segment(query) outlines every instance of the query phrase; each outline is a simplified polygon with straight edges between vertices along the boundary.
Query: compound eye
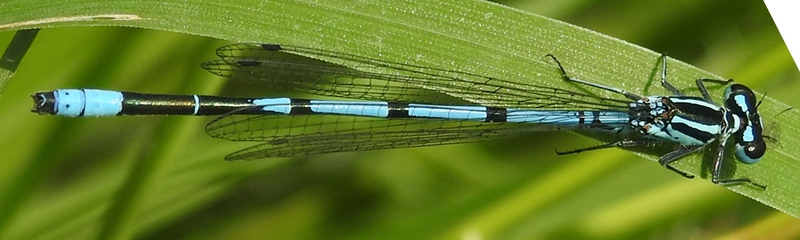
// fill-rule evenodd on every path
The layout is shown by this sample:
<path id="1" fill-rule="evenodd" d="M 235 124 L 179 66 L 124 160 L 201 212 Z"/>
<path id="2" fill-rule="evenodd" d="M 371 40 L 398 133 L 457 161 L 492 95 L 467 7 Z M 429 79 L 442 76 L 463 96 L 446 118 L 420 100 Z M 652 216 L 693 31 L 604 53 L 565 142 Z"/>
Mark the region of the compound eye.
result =
<path id="1" fill-rule="evenodd" d="M 756 141 L 736 144 L 735 154 L 738 160 L 743 163 L 748 164 L 752 164 L 758 162 L 763 156 L 766 151 L 766 144 L 763 139 L 757 139 Z"/>

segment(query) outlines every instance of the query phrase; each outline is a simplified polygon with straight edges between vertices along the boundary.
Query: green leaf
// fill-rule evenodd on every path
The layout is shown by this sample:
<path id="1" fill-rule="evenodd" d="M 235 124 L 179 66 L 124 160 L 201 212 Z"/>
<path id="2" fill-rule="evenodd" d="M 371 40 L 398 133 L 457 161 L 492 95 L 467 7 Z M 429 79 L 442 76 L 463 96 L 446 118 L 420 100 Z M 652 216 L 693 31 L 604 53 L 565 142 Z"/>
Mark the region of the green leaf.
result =
<path id="1" fill-rule="evenodd" d="M 38 33 L 38 29 L 31 30 L 19 30 L 0 59 L 0 93 L 2 93 L 2 89 L 4 89 L 7 82 L 13 75 L 25 54 Z"/>
<path id="2" fill-rule="evenodd" d="M 36 52 L 24 79 L 37 82 L 14 89 L 14 99 L 4 98 L 0 111 L 8 122 L 0 137 L 0 143 L 9 147 L 11 160 L 3 178 L 0 214 L 0 230 L 5 238 L 70 237 L 132 238 L 137 237 L 203 236 L 209 232 L 220 238 L 241 237 L 261 220 L 273 225 L 283 219 L 293 223 L 257 231 L 271 236 L 302 237 L 344 236 L 366 238 L 375 234 L 405 238 L 441 236 L 460 237 L 475 233 L 490 238 L 506 236 L 524 238 L 540 235 L 525 232 L 526 223 L 551 232 L 559 227 L 543 227 L 544 218 L 558 224 L 557 212 L 579 216 L 567 210 L 589 195 L 614 211 L 625 196 L 673 196 L 663 193 L 683 190 L 710 198 L 730 199 L 721 188 L 673 187 L 636 182 L 636 187 L 626 187 L 630 182 L 651 180 L 602 178 L 626 170 L 627 164 L 605 151 L 568 158 L 548 157 L 554 147 L 565 148 L 595 144 L 573 136 L 544 135 L 481 152 L 470 147 L 385 151 L 393 154 L 359 153 L 312 157 L 308 160 L 225 163 L 220 159 L 228 152 L 245 146 L 207 139 L 201 131 L 204 119 L 59 119 L 29 114 L 16 118 L 30 102 L 30 91 L 67 87 L 110 87 L 127 90 L 214 94 L 221 87 L 195 66 L 201 61 L 212 58 L 212 50 L 222 42 L 183 35 L 117 29 L 75 28 L 85 26 L 120 26 L 170 31 L 238 42 L 264 42 L 297 45 L 351 53 L 357 55 L 556 87 L 577 88 L 561 81 L 555 64 L 543 55 L 556 54 L 571 76 L 636 92 L 655 95 L 668 93 L 658 86 L 659 53 L 573 25 L 488 2 L 476 1 L 410 1 L 392 0 L 376 2 L 323 1 L 161 1 L 154 3 L 139 0 L 117 1 L 74 0 L 67 3 L 43 0 L 10 0 L 0 5 L 0 32 L 31 28 L 73 27 L 47 30 L 31 50 Z M 749 166 L 739 164 L 726 170 L 769 186 L 767 192 L 740 185 L 730 189 L 796 217 L 800 215 L 800 189 L 793 185 L 800 180 L 798 138 L 800 111 L 791 110 L 774 118 L 782 126 L 781 146 L 772 145 L 764 162 Z M 766 38 L 748 40 L 772 47 L 747 49 L 747 45 L 709 45 L 708 60 L 741 67 L 727 70 L 739 80 L 776 79 L 792 63 L 784 47 Z M 344 176 L 376 180 L 351 181 L 368 186 L 339 186 L 324 180 L 307 182 L 313 187 L 298 187 L 284 198 L 264 198 L 276 207 L 242 208 L 225 208 L 242 212 L 213 212 L 206 204 L 238 203 L 228 194 L 246 192 L 248 184 L 264 184 L 295 172 L 303 178 L 326 175 L 315 171 L 315 165 L 333 169 L 358 163 Z M 655 14 L 629 6 L 636 28 L 621 29 L 615 33 L 672 31 L 666 22 L 714 21 L 702 11 L 716 6 L 709 3 L 685 3 Z M 418 187 L 385 195 L 393 201 L 411 201 L 365 215 L 352 208 L 351 214 L 333 215 L 346 220 L 328 222 L 319 216 L 338 211 L 334 202 L 348 202 L 345 196 L 373 194 L 371 184 Z M 670 58 L 668 79 L 686 93 L 698 95 L 693 80 L 701 77 L 725 79 Z M 588 11 L 575 19 L 586 22 L 592 29 L 604 27 L 592 17 L 614 17 L 615 13 L 588 3 L 567 8 Z M 710 153 L 691 155 L 675 166 L 703 177 Z M 766 121 L 790 106 L 767 97 L 758 109 Z M 670 207 L 671 199 L 648 207 L 661 209 L 642 219 L 671 218 L 670 213 L 690 210 Z M 78 177 L 58 186 L 58 176 L 73 176 L 63 165 L 87 164 L 76 169 Z M 641 231 L 622 227 L 597 235 L 612 238 Z M 608 213 L 587 210 L 592 216 L 584 216 L 583 224 L 601 222 Z M 729 48 L 753 62 L 745 65 L 725 57 Z M 184 232 L 169 232 L 171 224 L 182 226 L 215 226 Z M 407 218 L 391 209 L 400 206 L 424 212 Z M 574 163 L 531 168 L 531 158 L 536 162 L 567 161 Z M 480 190 L 460 192 L 446 181 L 457 181 Z M 397 173 L 399 179 L 427 179 L 434 187 L 384 176 Z M 695 41 L 692 36 L 674 35 L 660 41 Z M 676 17 L 670 13 L 692 8 L 698 14 Z M 628 189 L 622 197 L 600 190 Z M 234 218 L 214 223 L 214 213 Z M 691 210 L 720 206 L 728 202 L 714 202 Z M 711 88 L 713 96 L 722 96 L 723 87 Z M 428 176 L 415 169 L 440 169 Z M 597 232 L 587 227 L 583 233 L 566 232 L 559 236 Z M 563 139 L 552 143 L 540 141 L 548 136 Z M 361 222 L 380 215 L 377 223 Z M 398 231 L 396 226 L 414 229 L 419 231 Z M 622 211 L 637 213 L 647 211 L 638 208 Z M 415 198 L 429 199 L 433 203 L 415 202 Z M 749 86 L 767 85 L 749 80 Z M 428 190 L 428 195 L 407 193 Z M 506 149 L 512 153 L 505 155 L 495 152 Z M 640 154 L 654 161 L 658 156 Z M 432 159 L 448 159 L 437 165 Z M 50 187 L 60 191 L 46 195 Z M 279 182 L 290 185 L 302 180 Z M 659 178 L 648 174 L 631 176 Z M 673 173 L 660 169 L 664 177 Z M 733 157 L 724 164 L 733 166 Z M 47 179 L 44 184 L 31 179 Z M 564 182 L 561 175 L 575 182 Z M 324 236 L 307 229 L 318 229 Z M 369 228 L 361 232 L 350 228 Z"/>

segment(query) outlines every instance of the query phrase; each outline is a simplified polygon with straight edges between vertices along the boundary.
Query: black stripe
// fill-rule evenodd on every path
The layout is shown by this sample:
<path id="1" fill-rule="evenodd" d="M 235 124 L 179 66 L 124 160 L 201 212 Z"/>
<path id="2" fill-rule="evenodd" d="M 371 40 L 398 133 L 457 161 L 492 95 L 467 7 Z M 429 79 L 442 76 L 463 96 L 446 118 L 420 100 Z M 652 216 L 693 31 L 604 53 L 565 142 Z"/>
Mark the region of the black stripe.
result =
<path id="1" fill-rule="evenodd" d="M 592 121 L 589 126 L 590 129 L 599 129 L 609 131 L 616 129 L 617 128 L 603 123 L 599 118 L 600 118 L 600 111 L 591 111 L 593 117 Z"/>
<path id="2" fill-rule="evenodd" d="M 252 99 L 233 98 L 212 96 L 208 96 L 198 95 L 199 107 L 195 115 L 219 115 L 228 113 L 238 109 L 237 114 L 259 113 L 263 111 L 259 108 L 252 108 L 241 110 L 243 108 L 252 106 Z M 190 104 L 193 108 L 194 103 Z M 194 101 L 193 97 L 191 100 Z"/>
<path id="3" fill-rule="evenodd" d="M 151 94 L 127 92 L 122 92 L 123 101 L 121 105 L 122 109 L 118 115 L 218 115 L 228 113 L 238 109 L 237 114 L 259 113 L 263 111 L 258 108 L 239 110 L 244 108 L 253 106 L 252 99 L 211 96 L 197 95 L 197 101 L 195 101 L 195 95 L 171 95 Z M 195 114 L 196 103 L 200 103 L 198 108 Z"/>
<path id="4" fill-rule="evenodd" d="M 292 115 L 302 115 L 311 114 L 315 113 L 311 110 L 310 104 L 311 106 L 310 100 L 306 99 L 297 99 L 291 98 L 293 99 L 290 99 L 292 107 L 289 114 Z"/>
<path id="5" fill-rule="evenodd" d="M 506 108 L 502 108 L 486 107 L 487 116 L 486 121 L 487 122 L 506 122 L 507 120 L 507 110 Z"/>
<path id="6" fill-rule="evenodd" d="M 689 125 L 682 123 L 671 122 L 670 124 L 671 128 L 699 141 L 704 142 L 708 142 L 714 139 L 714 134 L 699 130 L 694 128 Z"/>
<path id="7" fill-rule="evenodd" d="M 409 112 L 408 108 L 409 108 L 408 103 L 404 103 L 388 102 L 388 106 L 389 110 L 388 113 L 387 118 L 409 118 Z"/>
<path id="8" fill-rule="evenodd" d="M 591 125 L 598 125 L 603 123 L 599 120 L 600 114 L 600 112 L 598 111 L 591 111 L 593 116 L 593 119 Z"/>
<path id="9" fill-rule="evenodd" d="M 84 101 L 84 105 L 81 109 L 81 111 L 79 115 L 78 115 L 79 117 L 83 117 L 85 113 L 86 108 L 85 104 L 87 103 L 85 102 Z M 83 96 L 86 96 L 85 90 L 83 89 L 79 90 L 81 91 Z"/>
<path id="10" fill-rule="evenodd" d="M 737 116 L 738 115 L 741 117 L 745 117 L 740 115 L 739 114 L 725 114 L 724 116 L 725 122 L 729 123 L 733 123 L 735 120 L 735 119 Z M 747 122 L 743 122 L 740 124 L 747 124 Z M 745 119 L 747 118 L 743 118 L 741 119 Z"/>
<path id="11" fill-rule="evenodd" d="M 123 99 L 121 106 L 122 108 L 119 114 L 122 115 L 193 115 L 195 107 L 194 95 L 171 95 L 151 94 L 127 92 L 121 92 Z"/>
<path id="12" fill-rule="evenodd" d="M 704 99 L 697 97 L 679 96 L 668 97 L 670 106 L 684 113 L 697 116 L 694 119 L 708 119 L 705 121 L 711 121 L 715 120 L 717 121 L 722 118 L 722 114 L 720 110 L 715 108 L 711 108 L 707 106 L 693 103 L 694 101 L 699 102 L 706 103 Z M 680 100 L 689 101 L 687 102 L 678 102 L 672 101 L 672 99 Z"/>

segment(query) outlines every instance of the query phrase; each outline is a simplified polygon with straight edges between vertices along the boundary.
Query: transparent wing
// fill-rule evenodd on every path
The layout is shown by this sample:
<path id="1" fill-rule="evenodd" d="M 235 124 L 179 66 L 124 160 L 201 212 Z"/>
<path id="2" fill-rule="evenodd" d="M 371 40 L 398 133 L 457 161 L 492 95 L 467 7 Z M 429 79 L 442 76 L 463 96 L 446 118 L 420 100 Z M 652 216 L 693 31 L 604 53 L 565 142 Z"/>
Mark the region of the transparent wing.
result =
<path id="1" fill-rule="evenodd" d="M 322 114 L 292 115 L 277 114 L 265 115 L 239 115 L 238 112 L 253 112 L 252 109 L 243 109 L 218 117 L 207 124 L 206 131 L 210 136 L 234 141 L 246 141 L 265 142 L 227 155 L 226 160 L 244 160 L 275 157 L 290 157 L 323 153 L 426 146 L 482 141 L 521 135 L 537 131 L 558 130 L 577 130 L 580 126 L 561 126 L 546 124 L 500 122 L 484 122 L 479 119 L 454 120 L 411 118 L 392 119 L 346 115 L 326 115 Z M 552 121 L 567 120 L 571 116 L 558 116 L 548 119 Z M 620 124 L 612 127 L 624 127 Z"/>
<path id="2" fill-rule="evenodd" d="M 319 95 L 370 100 L 405 102 L 422 102 L 434 104 L 477 104 L 485 106 L 530 109 L 625 109 L 629 100 L 601 98 L 590 94 L 557 88 L 514 82 L 467 73 L 391 62 L 343 53 L 303 47 L 282 45 L 241 43 L 220 47 L 216 53 L 221 59 L 202 63 L 203 68 L 217 75 L 227 77 L 232 79 L 275 88 L 290 89 Z"/>

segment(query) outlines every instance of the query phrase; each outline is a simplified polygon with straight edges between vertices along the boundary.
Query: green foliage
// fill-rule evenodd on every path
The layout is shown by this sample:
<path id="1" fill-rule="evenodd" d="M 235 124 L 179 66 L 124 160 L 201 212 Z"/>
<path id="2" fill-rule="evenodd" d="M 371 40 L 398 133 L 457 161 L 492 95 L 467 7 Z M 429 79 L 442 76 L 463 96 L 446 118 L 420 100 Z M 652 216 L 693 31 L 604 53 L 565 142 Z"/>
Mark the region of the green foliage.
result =
<path id="1" fill-rule="evenodd" d="M 0 42 L 7 42 L 14 30 L 45 26 L 0 98 L 2 162 L 0 177 L 0 239 L 173 238 L 263 239 L 310 238 L 399 239 L 480 237 L 489 239 L 640 238 L 707 238 L 717 236 L 748 238 L 799 227 L 799 222 L 760 203 L 799 217 L 800 183 L 798 110 L 775 116 L 779 111 L 797 105 L 798 72 L 761 2 L 693 1 L 672 2 L 616 1 L 555 1 L 507 3 L 515 7 L 581 26 L 593 31 L 490 3 L 475 1 L 388 1 L 354 3 L 346 1 L 160 1 L 155 3 L 139 0 L 115 1 L 78 0 L 66 2 L 43 0 L 9 0 L 0 5 Z M 556 54 L 572 76 L 648 94 L 665 94 L 655 81 L 659 54 L 635 45 L 647 47 L 736 80 L 768 95 L 759 110 L 767 122 L 774 120 L 782 126 L 781 144 L 773 144 L 763 162 L 749 166 L 727 162 L 731 174 L 750 177 L 770 187 L 764 192 L 742 186 L 729 188 L 759 201 L 752 200 L 702 180 L 686 180 L 648 160 L 657 156 L 609 150 L 559 157 L 552 151 L 592 145 L 597 141 L 567 133 L 548 133 L 490 143 L 322 155 L 295 159 L 271 159 L 248 162 L 224 162 L 223 155 L 250 144 L 210 139 L 201 130 L 207 118 L 185 117 L 139 117 L 68 119 L 29 114 L 31 92 L 61 88 L 99 88 L 160 93 L 252 96 L 286 94 L 278 90 L 228 84 L 196 67 L 204 60 L 213 59 L 213 49 L 226 43 L 206 37 L 235 42 L 270 42 L 313 47 L 426 66 L 462 71 L 511 80 L 575 88 L 558 80 L 558 71 L 544 54 Z M 669 79 L 687 93 L 696 94 L 693 80 L 699 77 L 722 78 L 670 58 Z M 677 166 L 705 177 L 709 152 L 682 160 Z M 159 31 L 109 27 L 118 26 L 163 30 Z M 714 96 L 721 96 L 722 87 L 712 89 Z M 601 35 L 595 30 L 632 43 Z"/>

